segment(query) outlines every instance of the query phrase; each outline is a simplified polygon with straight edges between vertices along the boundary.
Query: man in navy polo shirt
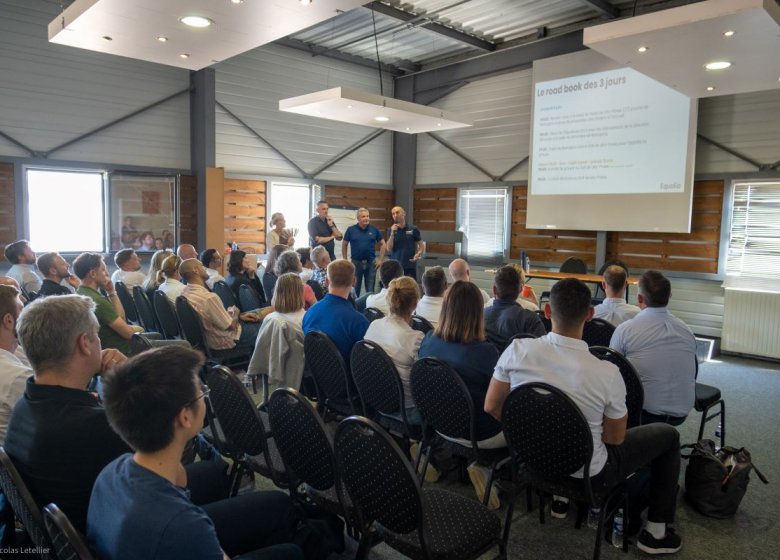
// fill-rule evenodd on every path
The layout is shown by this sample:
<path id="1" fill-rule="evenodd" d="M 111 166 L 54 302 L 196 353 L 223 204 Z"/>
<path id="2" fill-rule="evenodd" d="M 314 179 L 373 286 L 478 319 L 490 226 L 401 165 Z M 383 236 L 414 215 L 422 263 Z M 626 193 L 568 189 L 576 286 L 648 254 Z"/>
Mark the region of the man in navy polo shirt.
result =
<path id="1" fill-rule="evenodd" d="M 392 209 L 393 226 L 387 230 L 387 249 L 391 254 L 391 258 L 400 262 L 404 270 L 404 275 L 416 278 L 416 261 L 422 256 L 424 247 L 418 227 L 405 223 L 405 211 L 401 206 L 397 206 Z"/>
<path id="2" fill-rule="evenodd" d="M 346 229 L 342 243 L 342 258 L 346 259 L 348 246 L 351 243 L 351 261 L 355 265 L 356 289 L 356 295 L 360 297 L 361 287 L 365 283 L 365 292 L 374 292 L 376 271 L 381 265 L 386 250 L 385 242 L 377 228 L 370 223 L 369 209 L 361 208 L 356 211 L 357 223 Z M 380 260 L 376 261 L 376 243 L 380 243 Z"/>
<path id="3" fill-rule="evenodd" d="M 321 245 L 327 250 L 331 260 L 336 260 L 334 240 L 342 240 L 342 234 L 333 221 L 332 217 L 328 214 L 329 208 L 327 201 L 320 200 L 317 205 L 317 216 L 313 217 L 308 223 L 307 227 L 309 235 L 309 243 L 311 248 Z"/>

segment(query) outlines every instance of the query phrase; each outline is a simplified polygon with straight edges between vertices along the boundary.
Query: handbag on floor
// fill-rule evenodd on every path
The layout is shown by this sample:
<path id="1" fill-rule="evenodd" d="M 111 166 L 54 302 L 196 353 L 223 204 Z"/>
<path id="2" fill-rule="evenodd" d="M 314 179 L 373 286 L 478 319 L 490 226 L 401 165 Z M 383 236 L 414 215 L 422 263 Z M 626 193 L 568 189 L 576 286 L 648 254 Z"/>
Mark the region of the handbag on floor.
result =
<path id="1" fill-rule="evenodd" d="M 708 439 L 703 439 L 695 444 L 684 445 L 681 449 L 692 448 L 691 454 L 681 456 L 690 459 L 685 474 L 685 495 L 696 510 L 705 515 L 717 518 L 728 518 L 735 514 L 747 489 L 750 471 L 754 470 L 763 483 L 768 484 L 767 480 L 752 462 L 750 453 L 744 448 L 736 448 L 728 446 L 716 449 L 714 442 Z"/>

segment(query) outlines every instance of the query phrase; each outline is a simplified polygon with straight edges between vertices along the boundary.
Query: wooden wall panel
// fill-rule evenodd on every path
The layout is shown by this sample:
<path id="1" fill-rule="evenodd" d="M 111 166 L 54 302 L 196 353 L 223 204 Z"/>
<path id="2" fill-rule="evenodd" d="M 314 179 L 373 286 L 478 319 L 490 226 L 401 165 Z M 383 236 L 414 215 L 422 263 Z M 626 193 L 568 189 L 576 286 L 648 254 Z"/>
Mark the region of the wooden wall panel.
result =
<path id="1" fill-rule="evenodd" d="M 610 232 L 607 238 L 607 260 L 614 259 L 624 260 L 632 272 L 636 270 L 655 269 L 667 271 L 710 273 L 714 274 L 718 272 L 718 263 L 724 190 L 724 180 L 695 181 L 693 195 L 692 225 L 690 234 Z"/>
<path id="2" fill-rule="evenodd" d="M 525 250 L 532 263 L 563 263 L 568 257 L 576 257 L 585 261 L 591 269 L 595 268 L 596 252 L 596 232 L 568 230 L 548 230 L 526 229 L 527 193 L 527 186 L 515 186 L 512 190 L 512 213 L 510 258 L 519 260 L 521 251 Z"/>
<path id="3" fill-rule="evenodd" d="M 180 243 L 189 243 L 197 246 L 197 223 L 198 219 L 197 215 L 198 207 L 197 184 L 197 176 L 183 175 L 180 178 L 179 201 L 179 239 Z"/>
<path id="4" fill-rule="evenodd" d="M 16 228 L 15 199 L 14 176 L 14 165 L 11 163 L 0 163 L 0 248 L 18 239 Z M 0 250 L 0 259 L 5 260 L 4 253 Z"/>
<path id="5" fill-rule="evenodd" d="M 455 231 L 457 227 L 456 220 L 458 188 L 451 188 L 423 188 L 414 190 L 414 224 L 421 230 L 446 231 Z M 454 254 L 454 244 L 448 243 L 426 243 L 426 252 L 433 253 Z"/>
<path id="6" fill-rule="evenodd" d="M 224 229 L 226 242 L 236 242 L 242 250 L 262 254 L 266 252 L 265 240 L 266 234 L 266 182 L 258 180 L 232 179 L 224 178 Z"/>
<path id="7" fill-rule="evenodd" d="M 327 185 L 324 189 L 325 199 L 330 206 L 336 206 L 360 208 L 366 208 L 370 211 L 371 224 L 378 228 L 384 237 L 386 231 L 392 224 L 391 211 L 394 204 L 394 191 L 386 189 L 378 189 Z"/>

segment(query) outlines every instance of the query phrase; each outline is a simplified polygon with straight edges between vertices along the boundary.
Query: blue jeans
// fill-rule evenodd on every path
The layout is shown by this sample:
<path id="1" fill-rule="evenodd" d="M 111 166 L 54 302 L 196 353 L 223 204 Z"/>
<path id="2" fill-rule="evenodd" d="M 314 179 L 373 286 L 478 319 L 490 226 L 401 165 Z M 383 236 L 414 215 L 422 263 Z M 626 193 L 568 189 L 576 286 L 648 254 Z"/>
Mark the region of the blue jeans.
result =
<path id="1" fill-rule="evenodd" d="M 357 260 L 353 259 L 352 262 L 355 267 L 355 273 L 356 281 L 355 288 L 356 296 L 360 297 L 362 284 L 365 283 L 365 289 L 366 293 L 370 292 L 374 292 L 376 274 L 375 259 L 365 260 Z"/>
<path id="2" fill-rule="evenodd" d="M 254 350 L 256 341 L 261 323 L 259 322 L 247 322 L 241 321 L 242 332 L 240 337 L 236 342 L 236 348 L 251 354 Z"/>

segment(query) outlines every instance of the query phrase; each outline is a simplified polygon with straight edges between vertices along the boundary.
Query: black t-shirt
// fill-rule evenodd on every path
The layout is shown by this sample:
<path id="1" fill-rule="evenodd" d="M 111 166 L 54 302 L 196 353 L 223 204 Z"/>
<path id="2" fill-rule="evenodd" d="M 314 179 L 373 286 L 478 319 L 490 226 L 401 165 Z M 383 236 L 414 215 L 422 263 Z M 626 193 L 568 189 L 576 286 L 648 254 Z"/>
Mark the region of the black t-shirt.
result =
<path id="1" fill-rule="evenodd" d="M 318 245 L 315 239 L 317 237 L 328 237 L 333 235 L 332 227 L 328 225 L 327 220 L 323 220 L 318 216 L 314 216 L 308 223 L 309 243 L 311 248 Z M 329 253 L 331 260 L 336 260 L 335 251 L 335 244 L 333 239 L 325 243 L 320 243 Z"/>
<path id="2" fill-rule="evenodd" d="M 42 282 L 41 288 L 38 293 L 39 297 L 41 296 L 62 295 L 69 295 L 74 293 L 67 288 L 53 281 L 45 278 Z"/>

